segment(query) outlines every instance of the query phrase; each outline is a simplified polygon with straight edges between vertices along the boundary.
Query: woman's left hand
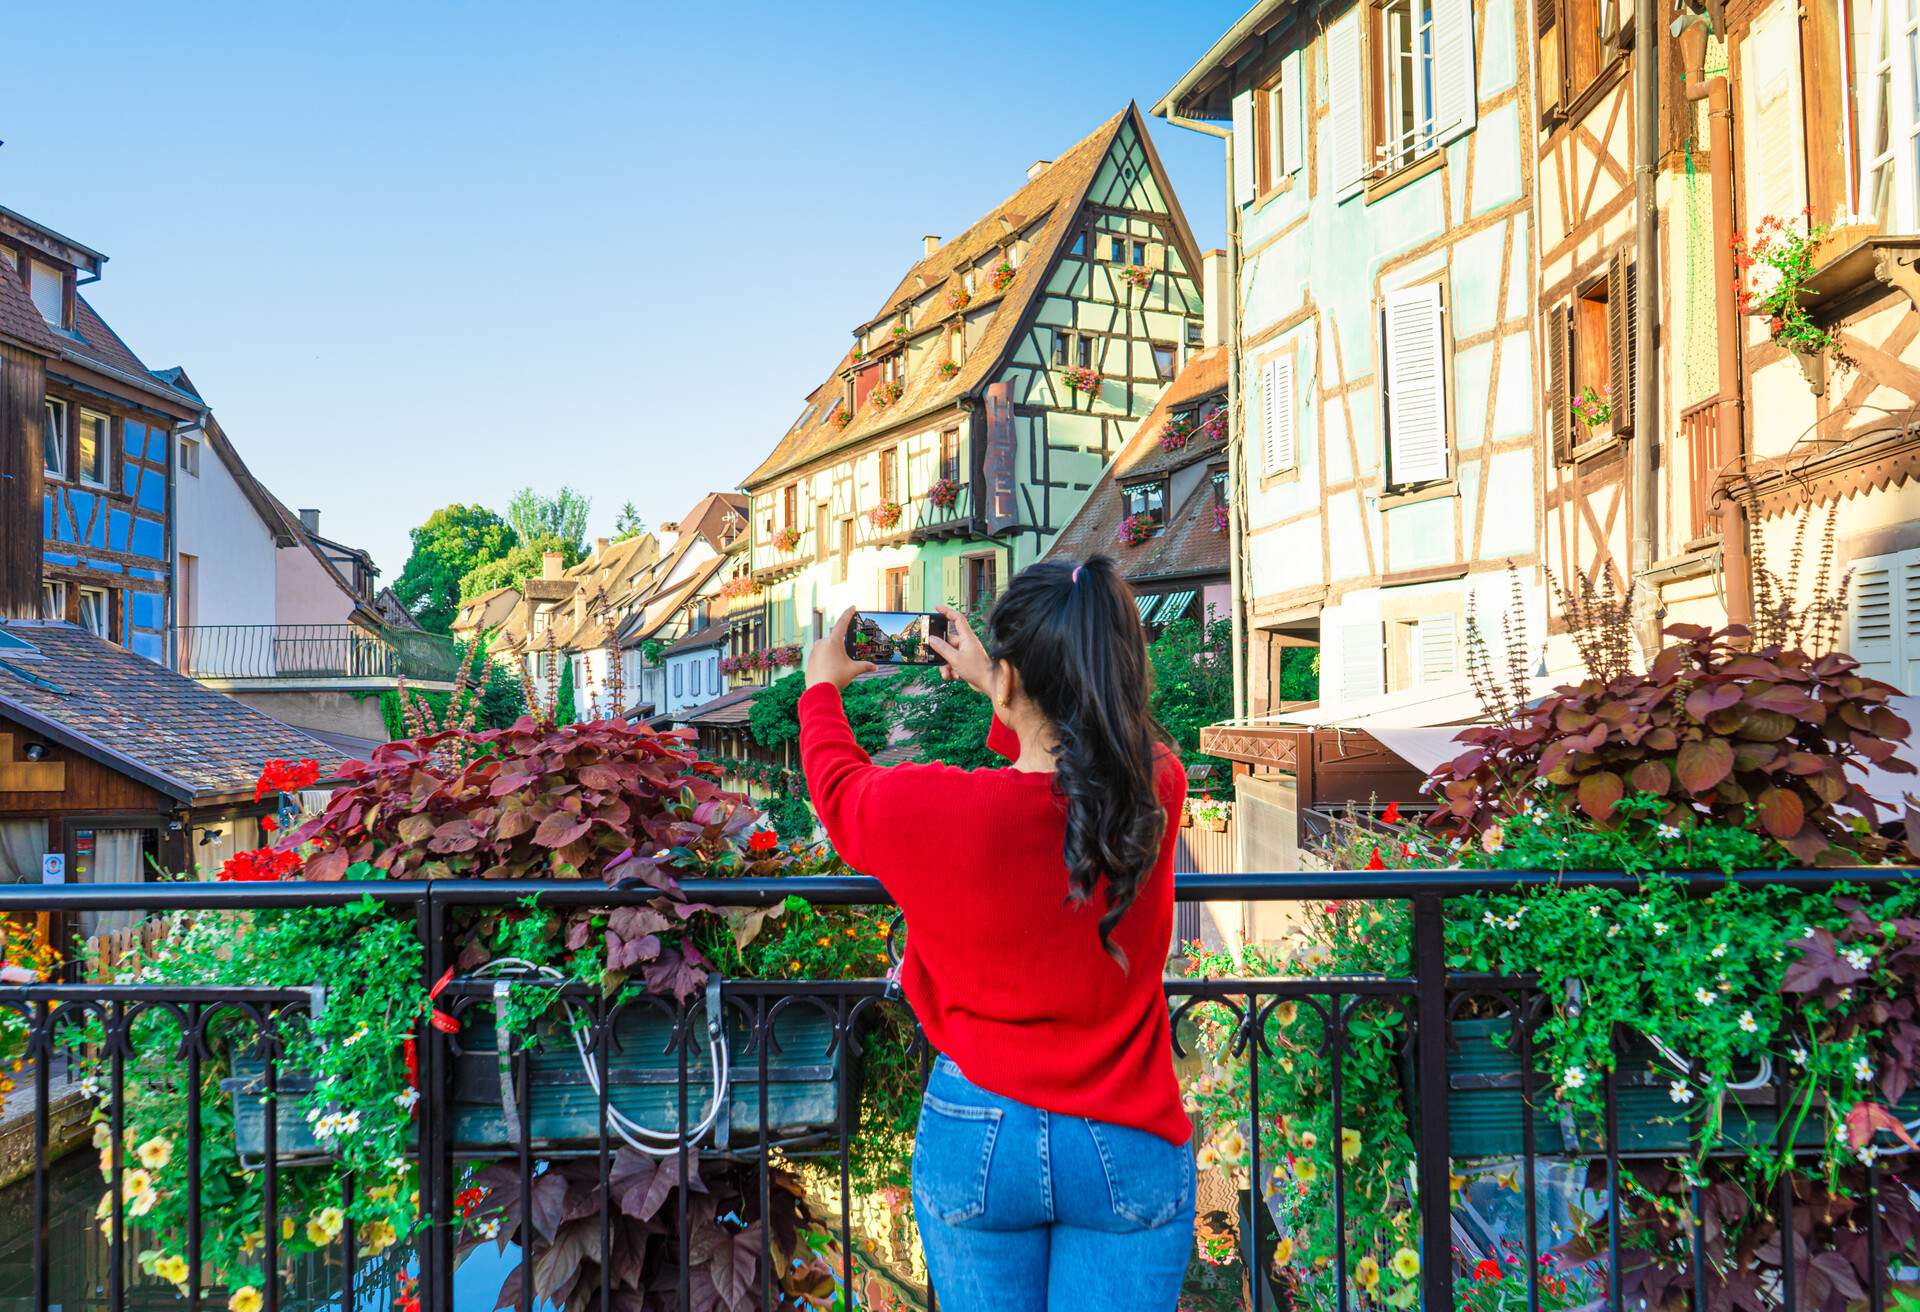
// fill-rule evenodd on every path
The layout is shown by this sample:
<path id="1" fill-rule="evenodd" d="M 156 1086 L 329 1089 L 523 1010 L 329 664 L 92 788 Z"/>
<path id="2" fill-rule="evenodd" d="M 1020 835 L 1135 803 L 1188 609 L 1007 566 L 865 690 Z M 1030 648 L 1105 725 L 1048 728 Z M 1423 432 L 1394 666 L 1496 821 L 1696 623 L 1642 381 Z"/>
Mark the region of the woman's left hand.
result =
<path id="1" fill-rule="evenodd" d="M 846 638 L 857 608 L 849 607 L 838 619 L 828 634 L 815 641 L 809 651 L 805 671 L 805 687 L 810 688 L 820 684 L 830 684 L 843 691 L 860 674 L 878 670 L 878 666 L 872 662 L 853 659 L 846 651 Z"/>

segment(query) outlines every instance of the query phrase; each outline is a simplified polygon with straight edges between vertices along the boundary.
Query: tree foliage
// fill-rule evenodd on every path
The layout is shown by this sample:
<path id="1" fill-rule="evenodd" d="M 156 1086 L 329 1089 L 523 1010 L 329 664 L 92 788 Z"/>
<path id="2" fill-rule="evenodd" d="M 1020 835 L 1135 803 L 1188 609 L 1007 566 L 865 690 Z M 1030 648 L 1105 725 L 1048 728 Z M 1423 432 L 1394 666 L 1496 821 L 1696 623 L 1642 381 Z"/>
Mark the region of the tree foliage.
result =
<path id="1" fill-rule="evenodd" d="M 1199 732 L 1202 727 L 1232 717 L 1233 674 L 1230 621 L 1219 619 L 1203 625 L 1190 619 L 1170 622 L 1147 648 L 1154 686 L 1152 704 L 1154 714 L 1173 740 L 1185 762 L 1212 764 L 1216 759 L 1199 752 Z"/>
<path id="2" fill-rule="evenodd" d="M 566 565 L 571 566 L 584 557 L 586 527 L 591 504 L 589 497 L 563 485 L 556 493 L 550 496 L 537 493 L 530 487 L 524 487 L 515 493 L 508 506 L 507 518 L 522 543 L 551 543 L 566 556 Z"/>
<path id="3" fill-rule="evenodd" d="M 613 540 L 619 542 L 641 535 L 647 531 L 647 524 L 638 512 L 633 502 L 629 501 L 624 503 L 615 518 Z"/>
<path id="4" fill-rule="evenodd" d="M 473 570 L 510 555 L 519 541 L 513 528 L 497 514 L 483 506 L 455 503 L 434 511 L 423 524 L 411 530 L 411 553 L 394 587 L 395 595 L 422 626 L 433 632 L 447 633 L 465 596 L 461 583 Z"/>
<path id="5" fill-rule="evenodd" d="M 555 540 L 544 540 L 514 546 L 511 551 L 500 557 L 478 565 L 459 580 L 459 594 L 462 601 L 470 600 L 499 587 L 520 587 L 526 579 L 542 574 L 545 551 L 561 549 Z"/>
<path id="6" fill-rule="evenodd" d="M 578 720 L 573 673 L 573 661 L 565 658 L 562 663 L 553 712 L 554 723 L 559 726 L 571 725 Z"/>

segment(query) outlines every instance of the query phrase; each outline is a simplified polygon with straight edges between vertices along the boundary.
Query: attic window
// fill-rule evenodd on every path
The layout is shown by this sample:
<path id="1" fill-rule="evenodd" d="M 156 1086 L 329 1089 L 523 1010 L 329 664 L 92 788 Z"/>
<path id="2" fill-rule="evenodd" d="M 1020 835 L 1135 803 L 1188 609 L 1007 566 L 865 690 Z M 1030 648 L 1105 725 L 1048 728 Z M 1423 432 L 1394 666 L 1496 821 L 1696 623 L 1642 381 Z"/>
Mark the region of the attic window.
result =
<path id="1" fill-rule="evenodd" d="M 30 293 L 35 306 L 49 324 L 63 328 L 67 327 L 66 306 L 66 276 L 58 267 L 30 260 Z"/>
<path id="2" fill-rule="evenodd" d="M 1155 527 L 1164 526 L 1165 516 L 1166 484 L 1165 480 L 1156 479 L 1127 485 L 1123 489 L 1127 515 L 1140 517 Z"/>
<path id="3" fill-rule="evenodd" d="M 1085 230 L 1075 233 L 1070 249 L 1071 254 L 1083 256 L 1087 253 L 1087 235 Z"/>
<path id="4" fill-rule="evenodd" d="M 970 296 L 975 292 L 975 270 L 969 269 L 964 273 L 962 281 L 964 291 Z"/>

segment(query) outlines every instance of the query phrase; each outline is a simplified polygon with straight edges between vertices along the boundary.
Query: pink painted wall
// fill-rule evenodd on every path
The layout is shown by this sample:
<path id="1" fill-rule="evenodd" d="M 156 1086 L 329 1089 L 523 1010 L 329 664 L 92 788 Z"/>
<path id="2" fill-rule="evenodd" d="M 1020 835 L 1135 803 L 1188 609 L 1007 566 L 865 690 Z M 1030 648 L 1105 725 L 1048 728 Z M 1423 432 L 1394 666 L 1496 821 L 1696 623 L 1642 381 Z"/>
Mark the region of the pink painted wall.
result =
<path id="1" fill-rule="evenodd" d="M 1202 617 L 1208 620 L 1226 620 L 1231 618 L 1231 597 L 1229 585 L 1224 583 L 1206 585 L 1202 594 Z"/>
<path id="2" fill-rule="evenodd" d="M 303 545 L 278 549 L 276 553 L 276 607 L 273 621 L 280 625 L 311 624 L 346 624 L 354 608 L 354 599 L 333 571 Z"/>

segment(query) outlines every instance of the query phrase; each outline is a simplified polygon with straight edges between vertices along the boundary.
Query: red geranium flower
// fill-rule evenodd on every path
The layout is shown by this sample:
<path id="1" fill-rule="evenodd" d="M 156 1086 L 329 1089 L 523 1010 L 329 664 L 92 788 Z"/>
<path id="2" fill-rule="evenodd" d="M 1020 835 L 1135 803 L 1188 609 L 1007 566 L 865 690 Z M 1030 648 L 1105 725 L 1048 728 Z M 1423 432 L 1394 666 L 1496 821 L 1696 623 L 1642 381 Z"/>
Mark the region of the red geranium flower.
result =
<path id="1" fill-rule="evenodd" d="M 463 1216 L 470 1216 L 477 1207 L 485 1200 L 486 1192 L 483 1188 L 471 1187 L 457 1194 L 453 1202 Z"/>
<path id="2" fill-rule="evenodd" d="M 312 785 L 319 779 L 319 768 L 314 760 L 291 762 L 275 758 L 266 761 L 256 784 L 255 801 L 260 800 L 270 792 L 281 793 L 296 792 Z"/>
<path id="3" fill-rule="evenodd" d="M 1400 823 L 1402 817 L 1397 801 L 1392 801 L 1379 817 L 1383 823 L 1390 824 Z"/>
<path id="4" fill-rule="evenodd" d="M 1373 851 L 1364 869 L 1368 871 L 1385 871 L 1387 867 L 1380 854 L 1380 850 L 1376 847 Z"/>
<path id="5" fill-rule="evenodd" d="M 770 830 L 759 830 L 750 836 L 748 843 L 749 851 L 756 854 L 762 854 L 772 852 L 778 848 L 780 841 L 777 834 Z"/>
<path id="6" fill-rule="evenodd" d="M 1480 1260 L 1474 1271 L 1474 1279 L 1479 1280 L 1500 1280 L 1503 1276 L 1503 1272 L 1497 1260 L 1490 1258 Z"/>
<path id="7" fill-rule="evenodd" d="M 294 874 L 301 866 L 302 860 L 298 853 L 290 850 L 280 851 L 265 847 L 236 853 L 225 862 L 216 878 L 221 881 L 248 882 L 262 882 L 277 881 Z"/>
<path id="8" fill-rule="evenodd" d="M 271 815 L 261 816 L 259 822 L 259 826 L 262 832 L 269 833 L 276 831 L 278 827 L 278 823 L 275 817 Z"/>

